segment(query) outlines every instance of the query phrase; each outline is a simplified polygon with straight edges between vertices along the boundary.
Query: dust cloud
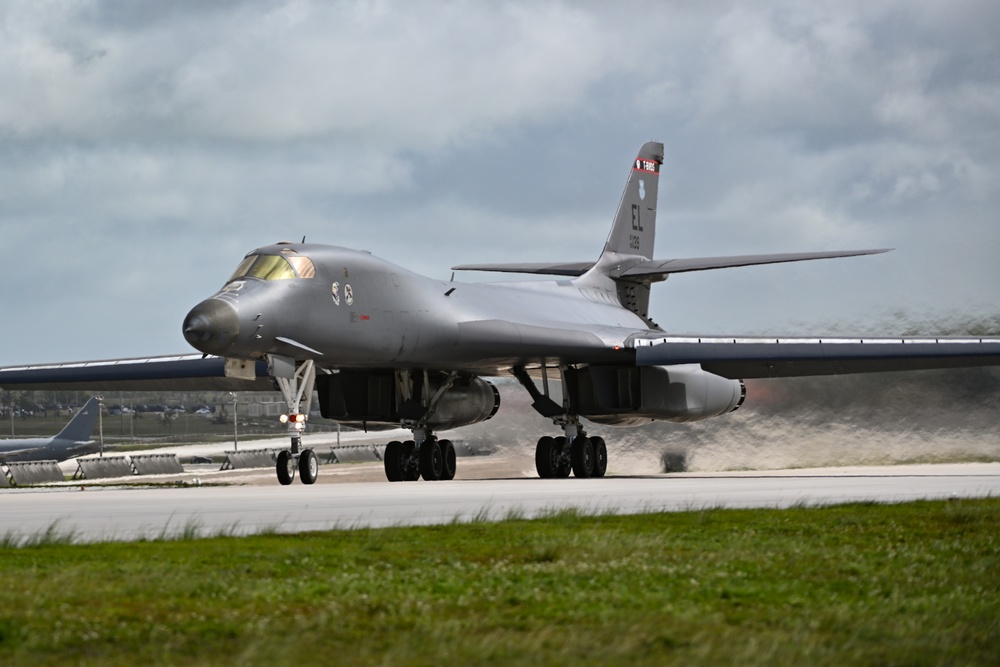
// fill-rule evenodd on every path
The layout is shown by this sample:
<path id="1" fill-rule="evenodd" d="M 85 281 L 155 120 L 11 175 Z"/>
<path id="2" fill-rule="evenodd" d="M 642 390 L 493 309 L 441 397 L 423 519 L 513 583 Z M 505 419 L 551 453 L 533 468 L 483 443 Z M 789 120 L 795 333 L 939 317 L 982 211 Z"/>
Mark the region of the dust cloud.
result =
<path id="1" fill-rule="evenodd" d="M 1000 368 L 971 369 L 747 381 L 748 397 L 743 407 L 734 413 L 701 422 L 682 424 L 659 422 L 640 427 L 608 427 L 585 422 L 586 433 L 606 438 L 609 451 L 609 472 L 627 474 L 691 471 L 756 470 L 861 465 L 879 465 L 1000 460 Z M 533 461 L 535 443 L 541 435 L 558 435 L 557 427 L 531 410 L 529 396 L 516 382 L 500 381 L 501 410 L 492 420 L 457 431 L 455 435 L 480 448 L 492 448 Z"/>

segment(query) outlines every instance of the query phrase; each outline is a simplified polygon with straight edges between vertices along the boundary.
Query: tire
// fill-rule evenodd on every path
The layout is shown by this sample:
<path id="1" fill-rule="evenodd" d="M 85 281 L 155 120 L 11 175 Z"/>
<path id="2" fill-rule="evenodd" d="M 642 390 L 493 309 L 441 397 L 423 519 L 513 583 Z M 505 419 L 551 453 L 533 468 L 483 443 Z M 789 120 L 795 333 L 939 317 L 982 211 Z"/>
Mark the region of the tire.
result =
<path id="1" fill-rule="evenodd" d="M 575 438 L 572 444 L 571 457 L 571 464 L 574 476 L 583 479 L 592 477 L 594 467 L 594 448 L 590 438 L 581 435 Z"/>
<path id="2" fill-rule="evenodd" d="M 563 436 L 559 436 L 554 439 L 554 447 L 558 452 L 558 460 L 555 472 L 555 477 L 560 478 L 568 478 L 571 471 L 571 457 L 565 455 L 567 446 L 567 439 Z"/>
<path id="3" fill-rule="evenodd" d="M 276 461 L 276 467 L 277 479 L 281 485 L 290 485 L 294 477 L 294 472 L 292 468 L 293 462 L 291 454 L 288 450 L 283 450 L 278 453 Z"/>
<path id="4" fill-rule="evenodd" d="M 544 436 L 537 441 L 535 457 L 536 470 L 540 478 L 547 479 L 555 477 L 556 469 L 558 465 L 557 453 L 554 448 L 554 439 L 548 436 Z"/>
<path id="5" fill-rule="evenodd" d="M 420 477 L 420 473 L 419 462 L 414 454 L 415 442 L 411 440 L 402 443 L 402 459 L 403 481 L 417 481 Z"/>
<path id="6" fill-rule="evenodd" d="M 402 454 L 403 452 L 403 443 L 397 441 L 393 441 L 388 443 L 384 452 L 383 459 L 387 481 L 394 482 L 404 481 L 404 471 Z"/>
<path id="7" fill-rule="evenodd" d="M 442 478 L 443 468 L 443 459 L 441 449 L 437 440 L 433 438 L 429 438 L 421 444 L 419 454 L 420 474 L 425 481 L 438 481 Z"/>
<path id="8" fill-rule="evenodd" d="M 443 480 L 453 480 L 456 474 L 457 466 L 456 452 L 453 443 L 446 439 L 439 442 L 442 454 L 443 468 L 441 478 Z"/>
<path id="9" fill-rule="evenodd" d="M 607 469 L 608 458 L 606 444 L 603 438 L 598 437 L 591 438 L 594 451 L 594 465 L 592 475 L 595 478 L 601 478 L 605 476 Z"/>
<path id="10" fill-rule="evenodd" d="M 300 479 L 303 484 L 310 485 L 315 483 L 318 477 L 318 458 L 312 449 L 305 449 L 300 454 L 298 465 Z"/>

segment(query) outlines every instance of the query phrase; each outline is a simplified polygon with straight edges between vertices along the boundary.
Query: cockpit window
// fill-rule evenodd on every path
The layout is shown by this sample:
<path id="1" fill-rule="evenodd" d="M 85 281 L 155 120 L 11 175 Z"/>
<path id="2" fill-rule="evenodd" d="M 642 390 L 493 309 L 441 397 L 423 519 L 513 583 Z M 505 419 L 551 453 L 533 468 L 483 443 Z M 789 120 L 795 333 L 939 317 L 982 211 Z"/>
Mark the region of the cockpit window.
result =
<path id="1" fill-rule="evenodd" d="M 230 282 L 239 278 L 244 277 L 249 269 L 257 258 L 257 256 L 248 256 L 242 261 L 227 282 Z"/>
<path id="2" fill-rule="evenodd" d="M 301 256 L 285 257 L 278 255 L 250 255 L 244 259 L 230 278 L 229 281 L 250 277 L 265 280 L 280 280 L 300 278 L 314 278 L 316 269 L 310 259 Z"/>
<path id="3" fill-rule="evenodd" d="M 315 277 L 315 267 L 309 258 L 300 256 L 290 256 L 285 258 L 290 262 L 298 277 L 303 279 Z"/>

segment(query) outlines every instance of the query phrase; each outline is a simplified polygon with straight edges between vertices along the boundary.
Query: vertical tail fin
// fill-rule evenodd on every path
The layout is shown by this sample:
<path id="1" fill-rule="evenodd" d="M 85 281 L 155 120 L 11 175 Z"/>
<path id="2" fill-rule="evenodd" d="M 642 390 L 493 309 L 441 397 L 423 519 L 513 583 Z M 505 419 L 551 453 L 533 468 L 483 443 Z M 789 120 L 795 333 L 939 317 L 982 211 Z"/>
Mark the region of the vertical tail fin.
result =
<path id="1" fill-rule="evenodd" d="M 493 264 L 472 264 L 452 267 L 456 270 L 478 270 L 572 276 L 582 285 L 596 287 L 609 292 L 614 288 L 620 304 L 643 319 L 650 328 L 658 328 L 648 315 L 651 283 L 665 278 L 661 275 L 641 275 L 637 277 L 623 277 L 624 273 L 635 266 L 653 258 L 655 234 L 659 174 L 664 154 L 663 143 L 647 142 L 640 149 L 632 165 L 607 241 L 597 262 Z"/>
<path id="2" fill-rule="evenodd" d="M 609 235 L 602 256 L 611 253 L 636 256 L 648 259 L 652 259 L 654 245 L 659 171 L 663 160 L 663 144 L 658 142 L 648 142 L 643 145 L 634 161 Z"/>
<path id="3" fill-rule="evenodd" d="M 606 280 L 611 279 L 615 284 L 618 300 L 622 306 L 640 317 L 652 328 L 659 328 L 648 316 L 651 280 L 622 277 L 622 272 L 643 261 L 652 259 L 654 249 L 659 172 L 663 159 L 663 144 L 658 142 L 648 142 L 643 145 L 634 161 L 609 235 L 600 257 L 589 273 L 590 279 Z"/>
<path id="4" fill-rule="evenodd" d="M 55 439 L 61 440 L 84 441 L 90 440 L 94 426 L 99 416 L 100 408 L 100 404 L 97 397 L 92 397 L 55 437 Z"/>

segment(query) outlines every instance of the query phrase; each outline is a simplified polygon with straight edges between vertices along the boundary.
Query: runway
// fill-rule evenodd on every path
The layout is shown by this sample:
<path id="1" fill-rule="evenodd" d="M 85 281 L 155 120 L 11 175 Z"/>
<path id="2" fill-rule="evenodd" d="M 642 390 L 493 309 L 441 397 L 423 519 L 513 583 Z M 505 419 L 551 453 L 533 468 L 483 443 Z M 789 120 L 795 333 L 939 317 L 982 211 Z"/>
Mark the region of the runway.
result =
<path id="1" fill-rule="evenodd" d="M 196 531 L 201 535 L 257 533 L 263 531 L 295 532 L 342 528 L 398 526 L 448 523 L 456 520 L 499 519 L 513 515 L 530 517 L 572 507 L 587 512 L 635 513 L 716 508 L 784 508 L 797 505 L 819 505 L 863 501 L 891 502 L 930 499 L 1000 496 L 1000 463 L 990 463 L 705 474 L 700 473 L 579 479 L 546 480 L 521 476 L 499 479 L 469 479 L 446 482 L 389 483 L 384 481 L 346 481 L 350 476 L 308 487 L 297 482 L 291 486 L 266 485 L 110 488 L 96 486 L 0 490 L 0 535 L 31 537 L 55 525 L 63 533 L 72 532 L 78 541 L 151 539 Z M 350 466 L 359 475 L 365 475 L 365 466 Z"/>

